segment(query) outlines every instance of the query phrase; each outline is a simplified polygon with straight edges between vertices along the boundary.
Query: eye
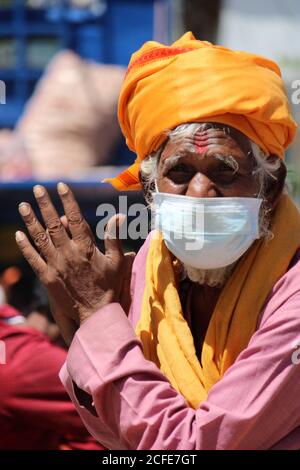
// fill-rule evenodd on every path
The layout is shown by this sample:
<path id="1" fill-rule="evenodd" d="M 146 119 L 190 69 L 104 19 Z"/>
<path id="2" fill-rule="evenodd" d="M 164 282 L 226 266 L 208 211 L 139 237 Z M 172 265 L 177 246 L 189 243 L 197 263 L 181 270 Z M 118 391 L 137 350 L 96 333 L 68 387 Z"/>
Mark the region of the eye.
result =
<path id="1" fill-rule="evenodd" d="M 213 179 L 217 182 L 224 184 L 229 184 L 233 182 L 234 180 L 238 178 L 238 171 L 233 168 L 225 163 L 220 163 L 217 168 L 214 169 L 213 174 Z"/>
<path id="2" fill-rule="evenodd" d="M 179 184 L 183 184 L 189 182 L 192 177 L 194 173 L 193 169 L 187 165 L 183 163 L 180 163 L 168 170 L 166 175 L 168 179 L 172 180 L 174 183 Z"/>

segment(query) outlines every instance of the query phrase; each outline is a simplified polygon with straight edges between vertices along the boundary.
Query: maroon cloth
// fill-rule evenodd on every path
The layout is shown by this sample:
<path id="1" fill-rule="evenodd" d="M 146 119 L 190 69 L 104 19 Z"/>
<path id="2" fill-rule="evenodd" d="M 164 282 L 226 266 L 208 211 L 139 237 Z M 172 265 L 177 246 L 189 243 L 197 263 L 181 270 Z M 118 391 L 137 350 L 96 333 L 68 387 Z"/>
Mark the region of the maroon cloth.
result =
<path id="1" fill-rule="evenodd" d="M 17 326 L 6 324 L 7 319 L 21 314 L 9 306 L 0 306 L 0 341 L 4 341 L 6 350 L 6 364 L 0 364 L 0 449 L 64 449 L 101 449 L 100 445 L 93 440 L 87 431 L 63 387 L 58 376 L 59 371 L 66 358 L 67 354 L 65 350 L 50 343 L 46 336 L 37 330 L 23 326 Z"/>

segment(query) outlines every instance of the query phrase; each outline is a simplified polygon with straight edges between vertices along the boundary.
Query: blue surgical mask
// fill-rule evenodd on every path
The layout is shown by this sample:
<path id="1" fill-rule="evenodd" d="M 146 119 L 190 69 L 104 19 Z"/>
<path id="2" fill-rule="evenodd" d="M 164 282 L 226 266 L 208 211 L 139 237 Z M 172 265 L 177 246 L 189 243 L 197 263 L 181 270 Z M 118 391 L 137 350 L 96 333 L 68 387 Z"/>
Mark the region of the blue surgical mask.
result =
<path id="1" fill-rule="evenodd" d="M 155 228 L 161 231 L 167 247 L 180 261 L 189 266 L 200 269 L 218 269 L 229 265 L 235 262 L 245 253 L 255 240 L 259 238 L 259 214 L 262 198 L 230 197 L 200 198 L 157 192 L 153 193 Z"/>

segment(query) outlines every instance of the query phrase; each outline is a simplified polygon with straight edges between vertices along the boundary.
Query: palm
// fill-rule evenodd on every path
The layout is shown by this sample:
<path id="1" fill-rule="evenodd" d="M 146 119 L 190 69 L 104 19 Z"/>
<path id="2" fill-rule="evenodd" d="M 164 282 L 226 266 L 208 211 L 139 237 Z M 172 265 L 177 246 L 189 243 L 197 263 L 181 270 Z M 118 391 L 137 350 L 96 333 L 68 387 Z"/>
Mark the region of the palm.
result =
<path id="1" fill-rule="evenodd" d="M 34 248 L 23 232 L 17 232 L 16 239 L 23 254 L 49 292 L 50 303 L 55 317 L 58 323 L 66 331 L 64 335 L 69 341 L 80 322 L 85 320 L 89 315 L 106 304 L 114 301 L 121 302 L 127 312 L 130 304 L 129 281 L 133 257 L 124 256 L 120 240 L 112 234 L 120 223 L 120 215 L 115 216 L 109 221 L 104 237 L 105 253 L 101 252 L 97 247 L 88 225 L 82 216 L 78 205 L 71 191 L 65 185 L 61 185 L 59 193 L 65 210 L 67 225 L 61 221 L 45 189 L 39 186 L 35 188 L 35 195 L 46 226 L 46 230 L 39 222 L 29 204 L 20 204 L 20 210 L 21 214 L 35 245 Z"/>

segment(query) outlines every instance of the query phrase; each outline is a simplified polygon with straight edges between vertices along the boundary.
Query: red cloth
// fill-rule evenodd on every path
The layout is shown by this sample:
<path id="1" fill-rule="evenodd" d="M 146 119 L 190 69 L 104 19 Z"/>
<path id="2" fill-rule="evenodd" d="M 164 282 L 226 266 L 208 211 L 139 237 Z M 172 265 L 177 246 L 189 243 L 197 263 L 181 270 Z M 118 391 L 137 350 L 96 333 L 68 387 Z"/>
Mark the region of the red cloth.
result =
<path id="1" fill-rule="evenodd" d="M 9 305 L 0 305 L 0 321 L 15 317 L 21 315 L 15 308 Z"/>
<path id="2" fill-rule="evenodd" d="M 88 433 L 60 381 L 58 375 L 59 371 L 66 359 L 66 351 L 50 343 L 45 335 L 32 328 L 5 324 L 5 319 L 21 314 L 8 306 L 0 306 L 0 341 L 5 341 L 6 353 L 6 364 L 0 364 L 0 449 L 57 449 L 61 448 L 95 450 L 102 448 Z"/>

